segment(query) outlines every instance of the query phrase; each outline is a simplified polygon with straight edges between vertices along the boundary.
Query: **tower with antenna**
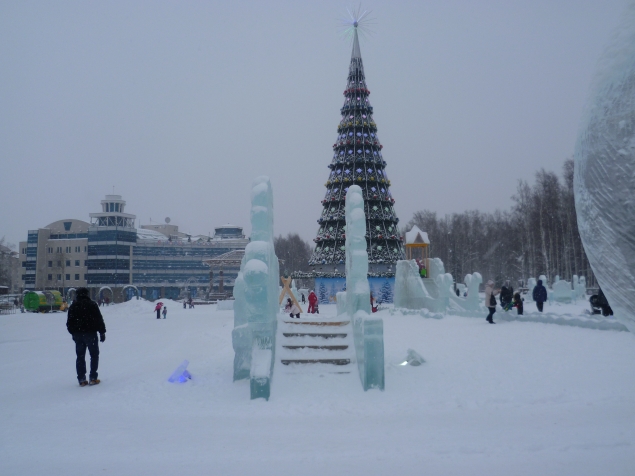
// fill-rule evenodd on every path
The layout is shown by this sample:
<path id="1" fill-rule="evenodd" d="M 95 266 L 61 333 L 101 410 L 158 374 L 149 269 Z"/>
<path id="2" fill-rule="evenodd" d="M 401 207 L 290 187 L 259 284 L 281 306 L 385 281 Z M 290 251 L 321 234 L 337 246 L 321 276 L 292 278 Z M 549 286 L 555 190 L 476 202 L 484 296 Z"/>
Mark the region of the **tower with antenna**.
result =
<path id="1" fill-rule="evenodd" d="M 322 204 L 322 212 L 318 220 L 319 229 L 314 240 L 316 244 L 309 263 L 313 268 L 317 288 L 323 284 L 329 288 L 322 278 L 336 278 L 344 273 L 346 256 L 345 247 L 345 198 L 349 186 L 355 184 L 362 188 L 367 232 L 366 236 L 369 261 L 369 277 L 394 278 L 394 263 L 405 258 L 403 243 L 398 230 L 398 218 L 394 209 L 395 201 L 390 190 L 390 181 L 386 173 L 386 165 L 373 116 L 373 108 L 370 103 L 357 32 L 365 14 L 353 16 L 349 29 L 352 36 L 352 52 L 340 121 L 337 130 L 337 138 L 333 148 L 333 158 L 328 167 L 330 171 L 326 184 L 326 191 Z"/>

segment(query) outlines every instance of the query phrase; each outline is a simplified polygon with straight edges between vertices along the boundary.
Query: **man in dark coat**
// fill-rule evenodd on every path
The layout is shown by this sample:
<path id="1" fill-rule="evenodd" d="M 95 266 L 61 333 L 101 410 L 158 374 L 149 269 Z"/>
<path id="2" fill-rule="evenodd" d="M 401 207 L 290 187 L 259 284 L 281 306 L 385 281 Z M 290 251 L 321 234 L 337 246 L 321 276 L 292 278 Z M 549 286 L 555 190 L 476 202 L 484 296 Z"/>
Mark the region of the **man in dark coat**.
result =
<path id="1" fill-rule="evenodd" d="M 543 305 L 547 298 L 547 292 L 546 288 L 542 285 L 542 280 L 537 280 L 537 284 L 534 288 L 532 296 L 538 308 L 539 312 L 543 312 Z"/>
<path id="2" fill-rule="evenodd" d="M 97 303 L 90 299 L 88 289 L 83 287 L 76 290 L 76 298 L 68 310 L 67 325 L 68 332 L 71 334 L 76 346 L 76 353 L 77 357 L 76 364 L 77 376 L 80 386 L 95 385 L 100 383 L 97 372 L 99 360 L 99 347 L 97 339 L 97 333 L 99 333 L 101 342 L 105 341 L 105 335 L 106 331 L 105 324 Z M 85 356 L 87 347 L 91 356 L 89 382 L 86 381 L 86 365 Z"/>

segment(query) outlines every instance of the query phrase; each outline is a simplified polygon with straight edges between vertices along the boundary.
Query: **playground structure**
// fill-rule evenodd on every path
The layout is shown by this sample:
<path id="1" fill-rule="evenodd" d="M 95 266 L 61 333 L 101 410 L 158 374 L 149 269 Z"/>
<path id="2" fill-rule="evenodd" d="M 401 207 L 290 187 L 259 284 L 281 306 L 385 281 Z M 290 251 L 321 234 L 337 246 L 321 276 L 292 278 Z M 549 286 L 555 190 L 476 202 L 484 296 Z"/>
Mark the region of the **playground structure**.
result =
<path id="1" fill-rule="evenodd" d="M 65 310 L 66 306 L 59 291 L 53 290 L 55 291 L 29 291 L 24 293 L 23 304 L 26 311 L 33 312 L 40 312 L 44 313 Z"/>

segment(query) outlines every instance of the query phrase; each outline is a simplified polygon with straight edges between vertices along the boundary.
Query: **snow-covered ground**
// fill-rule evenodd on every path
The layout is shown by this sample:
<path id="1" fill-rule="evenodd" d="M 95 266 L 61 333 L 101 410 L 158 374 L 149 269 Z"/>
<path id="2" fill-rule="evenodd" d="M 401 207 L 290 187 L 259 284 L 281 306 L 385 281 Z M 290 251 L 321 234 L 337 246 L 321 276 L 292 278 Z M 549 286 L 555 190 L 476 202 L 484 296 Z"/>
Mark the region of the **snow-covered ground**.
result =
<path id="1" fill-rule="evenodd" d="M 248 381 L 232 383 L 232 311 L 216 311 L 214 305 L 188 310 L 168 300 L 168 319 L 156 321 L 152 302 L 134 301 L 102 309 L 108 330 L 106 343 L 101 344 L 100 386 L 80 388 L 75 378 L 74 345 L 65 328 L 65 313 L 0 315 L 0 475 L 196 475 L 207 474 L 232 475 L 321 475 L 635 475 L 635 339 L 631 333 L 528 322 L 507 322 L 495 316 L 496 326 L 475 318 L 447 316 L 440 320 L 383 311 L 385 335 L 386 390 L 363 392 L 357 375 L 336 375 L 317 372 L 274 375 L 270 401 L 250 401 Z M 169 384 L 166 379 L 185 358 L 194 379 L 184 384 Z M 582 315 L 588 304 L 545 307 L 552 314 Z M 409 347 L 427 359 L 420 367 L 400 366 Z M 335 313 L 334 306 L 320 306 L 321 315 Z M 536 307 L 527 303 L 526 313 L 531 316 Z"/>

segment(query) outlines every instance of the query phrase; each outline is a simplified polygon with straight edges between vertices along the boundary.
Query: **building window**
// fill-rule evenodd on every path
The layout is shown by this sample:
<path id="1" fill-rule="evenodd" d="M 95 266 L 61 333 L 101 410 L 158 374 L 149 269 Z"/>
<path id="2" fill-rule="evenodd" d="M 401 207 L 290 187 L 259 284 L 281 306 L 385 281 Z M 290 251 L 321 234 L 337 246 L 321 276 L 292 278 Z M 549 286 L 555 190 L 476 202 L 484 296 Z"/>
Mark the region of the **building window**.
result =
<path id="1" fill-rule="evenodd" d="M 80 266 L 80 260 L 75 260 L 75 266 L 78 267 Z"/>
<path id="2" fill-rule="evenodd" d="M 75 248 L 75 252 L 79 253 L 81 251 L 81 247 L 80 246 L 76 246 Z"/>
<path id="3" fill-rule="evenodd" d="M 80 275 L 79 274 L 75 274 L 75 280 L 79 280 L 80 279 Z"/>
<path id="4" fill-rule="evenodd" d="M 69 267 L 71 266 L 71 260 L 66 260 L 66 266 Z"/>
<path id="5" fill-rule="evenodd" d="M 88 265 L 87 260 L 84 260 L 84 266 L 87 266 Z"/>
<path id="6" fill-rule="evenodd" d="M 22 254 L 26 254 L 26 248 L 25 248 L 23 249 L 22 250 Z"/>
<path id="7" fill-rule="evenodd" d="M 71 247 L 69 246 L 66 247 L 66 252 L 69 253 L 71 252 Z"/>
<path id="8" fill-rule="evenodd" d="M 87 252 L 87 246 L 84 246 L 84 252 Z"/>
<path id="9" fill-rule="evenodd" d="M 48 267 L 51 268 L 52 266 L 52 261 L 48 261 Z"/>
<path id="10" fill-rule="evenodd" d="M 52 281 L 52 274 L 48 274 L 48 281 Z"/>
<path id="11" fill-rule="evenodd" d="M 70 274 L 66 274 L 65 279 L 68 281 L 70 281 Z"/>
<path id="12" fill-rule="evenodd" d="M 57 253 L 61 253 L 62 251 L 62 247 L 57 247 L 56 250 Z"/>
<path id="13" fill-rule="evenodd" d="M 61 280 L 61 276 L 63 276 L 61 274 L 57 274 L 57 280 Z"/>

